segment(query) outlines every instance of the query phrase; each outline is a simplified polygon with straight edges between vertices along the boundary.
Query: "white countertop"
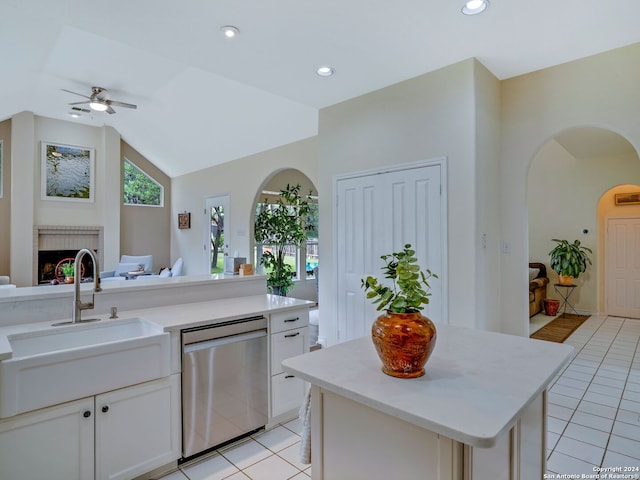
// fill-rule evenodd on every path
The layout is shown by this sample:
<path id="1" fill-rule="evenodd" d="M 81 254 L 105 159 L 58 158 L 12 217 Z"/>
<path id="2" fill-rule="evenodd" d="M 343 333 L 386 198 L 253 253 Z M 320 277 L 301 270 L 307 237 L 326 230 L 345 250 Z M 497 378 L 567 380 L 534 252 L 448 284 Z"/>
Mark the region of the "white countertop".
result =
<path id="1" fill-rule="evenodd" d="M 184 285 L 195 286 L 201 284 L 208 284 L 214 281 L 218 284 L 229 282 L 236 282 L 251 281 L 259 276 L 247 276 L 216 274 L 209 275 L 192 275 L 164 278 L 140 276 L 136 279 L 128 280 L 122 278 L 115 281 L 106 281 L 101 283 L 101 287 L 104 292 L 115 292 L 123 290 L 130 292 L 148 290 L 156 290 L 160 288 L 170 288 L 177 285 Z M 9 302 L 56 298 L 61 297 L 73 297 L 74 284 L 45 285 L 4 289 L 0 289 L 0 304 Z M 93 290 L 93 282 L 81 283 L 81 289 L 83 293 Z"/>
<path id="2" fill-rule="evenodd" d="M 494 445 L 498 436 L 510 429 L 526 407 L 539 395 L 570 358 L 573 346 L 483 331 L 448 326 L 437 324 L 437 344 L 426 366 L 425 376 L 415 379 L 398 379 L 382 373 L 381 363 L 369 336 L 285 360 L 282 364 L 285 369 L 322 388 L 413 424 L 475 447 L 487 448 Z"/>
<path id="3" fill-rule="evenodd" d="M 260 314 L 268 314 L 274 311 L 281 311 L 314 306 L 314 302 L 287 297 L 265 294 L 176 305 L 148 308 L 118 312 L 118 318 L 126 318 L 141 317 L 161 325 L 165 331 L 177 331 L 187 328 L 215 323 Z M 14 334 L 40 331 L 52 328 L 51 322 L 41 322 L 12 325 L 0 328 L 0 360 L 11 358 L 12 352 L 7 336 Z M 109 314 L 97 315 L 92 315 L 90 310 L 82 313 L 85 318 L 99 318 L 103 321 L 109 322 Z"/>

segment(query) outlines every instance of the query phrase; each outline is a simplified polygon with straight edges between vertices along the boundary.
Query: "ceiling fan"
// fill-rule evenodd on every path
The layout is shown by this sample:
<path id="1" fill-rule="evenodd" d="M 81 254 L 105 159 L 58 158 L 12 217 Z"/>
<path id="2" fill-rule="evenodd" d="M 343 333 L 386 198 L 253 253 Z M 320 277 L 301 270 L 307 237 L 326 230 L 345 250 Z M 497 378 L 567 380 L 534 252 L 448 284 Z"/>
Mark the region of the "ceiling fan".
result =
<path id="1" fill-rule="evenodd" d="M 91 109 L 97 111 L 105 111 L 110 114 L 116 113 L 112 106 L 124 107 L 126 108 L 137 109 L 137 105 L 109 99 L 109 93 L 105 88 L 93 86 L 92 88 L 92 92 L 90 96 L 64 89 L 62 89 L 63 91 L 86 98 L 86 101 L 69 103 L 70 106 L 88 104 Z"/>

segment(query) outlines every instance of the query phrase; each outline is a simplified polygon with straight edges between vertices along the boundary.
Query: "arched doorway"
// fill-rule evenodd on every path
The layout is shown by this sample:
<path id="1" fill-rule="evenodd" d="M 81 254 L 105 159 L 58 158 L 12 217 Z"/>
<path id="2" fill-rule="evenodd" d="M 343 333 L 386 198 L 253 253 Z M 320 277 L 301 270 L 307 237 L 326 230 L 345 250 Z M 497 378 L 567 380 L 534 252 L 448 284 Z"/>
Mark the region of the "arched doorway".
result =
<path id="1" fill-rule="evenodd" d="M 578 286 L 572 298 L 574 306 L 581 313 L 589 314 L 604 312 L 604 238 L 602 234 L 603 227 L 599 205 L 604 194 L 614 186 L 627 183 L 629 178 L 640 178 L 640 160 L 633 146 L 622 136 L 610 130 L 594 127 L 577 127 L 560 132 L 543 145 L 532 160 L 527 177 L 527 193 L 529 244 L 529 262 L 543 262 L 547 267 L 550 286 L 557 282 L 557 276 L 549 267 L 549 252 L 554 246 L 552 239 L 580 240 L 582 244 L 593 250 L 593 265 L 575 282 Z M 547 295 L 552 298 L 560 298 L 552 287 L 548 287 Z"/>
<path id="2" fill-rule="evenodd" d="M 254 209 L 251 213 L 253 262 L 257 272 L 261 272 L 260 257 L 262 248 L 269 248 L 266 246 L 256 245 L 253 233 L 253 227 L 255 222 L 256 208 L 265 201 L 275 204 L 280 192 L 288 185 L 300 185 L 300 194 L 309 197 L 312 212 L 309 221 L 313 225 L 308 232 L 308 238 L 305 244 L 299 249 L 291 249 L 290 261 L 294 267 L 296 275 L 294 287 L 289 292 L 288 296 L 318 302 L 317 276 L 320 261 L 318 253 L 318 233 L 317 226 L 318 220 L 317 197 L 317 189 L 311 180 L 299 170 L 293 169 L 285 169 L 276 172 L 264 181 L 255 196 Z"/>

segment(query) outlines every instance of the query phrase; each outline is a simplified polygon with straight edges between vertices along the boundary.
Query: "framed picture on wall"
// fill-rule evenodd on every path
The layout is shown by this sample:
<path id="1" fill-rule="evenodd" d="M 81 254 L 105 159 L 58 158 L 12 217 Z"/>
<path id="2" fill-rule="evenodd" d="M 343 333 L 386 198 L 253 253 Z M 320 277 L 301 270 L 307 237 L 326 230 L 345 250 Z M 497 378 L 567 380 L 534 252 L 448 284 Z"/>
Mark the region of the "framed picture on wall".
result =
<path id="1" fill-rule="evenodd" d="M 189 229 L 190 227 L 190 213 L 186 212 L 184 213 L 178 213 L 178 228 L 181 229 Z"/>
<path id="2" fill-rule="evenodd" d="M 58 144 L 42 141 L 41 146 L 41 199 L 46 200 L 89 202 L 94 202 L 94 172 L 95 168 L 94 149 L 85 147 Z"/>
<path id="3" fill-rule="evenodd" d="M 615 205 L 635 205 L 640 204 L 640 192 L 633 193 L 622 193 L 614 195 L 615 199 Z"/>

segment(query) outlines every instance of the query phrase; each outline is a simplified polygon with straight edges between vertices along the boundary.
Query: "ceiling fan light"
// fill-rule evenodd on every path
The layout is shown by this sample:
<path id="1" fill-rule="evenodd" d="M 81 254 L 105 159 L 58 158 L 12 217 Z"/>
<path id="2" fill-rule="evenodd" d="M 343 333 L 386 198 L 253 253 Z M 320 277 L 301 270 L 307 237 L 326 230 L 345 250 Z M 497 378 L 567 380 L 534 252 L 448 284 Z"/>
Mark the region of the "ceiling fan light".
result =
<path id="1" fill-rule="evenodd" d="M 475 15 L 483 12 L 487 8 L 489 3 L 488 0 L 468 0 L 463 6 L 461 10 L 463 14 L 468 15 Z"/>
<path id="2" fill-rule="evenodd" d="M 102 112 L 107 110 L 108 108 L 108 104 L 97 101 L 91 101 L 89 104 L 90 108 L 93 110 Z"/>

